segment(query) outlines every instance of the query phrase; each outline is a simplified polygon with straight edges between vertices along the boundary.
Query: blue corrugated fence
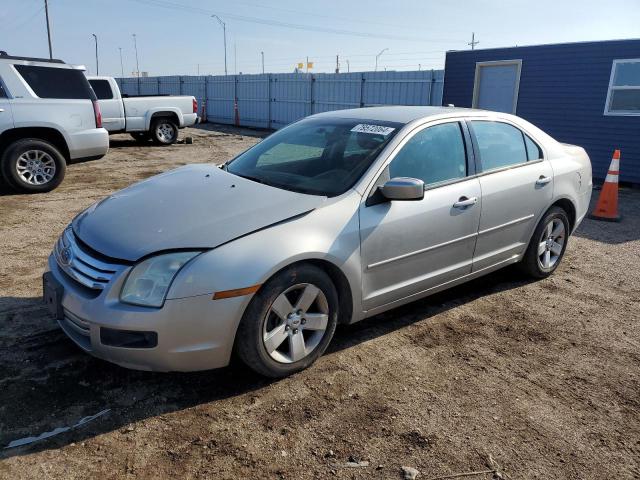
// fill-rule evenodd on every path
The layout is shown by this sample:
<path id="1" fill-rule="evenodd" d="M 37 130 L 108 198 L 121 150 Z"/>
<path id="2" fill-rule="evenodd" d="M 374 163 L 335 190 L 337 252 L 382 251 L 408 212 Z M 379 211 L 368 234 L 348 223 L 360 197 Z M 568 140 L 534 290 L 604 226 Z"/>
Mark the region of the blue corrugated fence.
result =
<path id="1" fill-rule="evenodd" d="M 212 122 L 245 126 L 277 129 L 313 113 L 343 109 L 379 105 L 442 105 L 444 70 L 426 70 L 402 72 L 362 72 L 331 74 L 275 74 L 208 76 L 172 76 L 116 79 L 123 94 L 134 95 L 179 94 L 196 96 L 203 118 Z"/>

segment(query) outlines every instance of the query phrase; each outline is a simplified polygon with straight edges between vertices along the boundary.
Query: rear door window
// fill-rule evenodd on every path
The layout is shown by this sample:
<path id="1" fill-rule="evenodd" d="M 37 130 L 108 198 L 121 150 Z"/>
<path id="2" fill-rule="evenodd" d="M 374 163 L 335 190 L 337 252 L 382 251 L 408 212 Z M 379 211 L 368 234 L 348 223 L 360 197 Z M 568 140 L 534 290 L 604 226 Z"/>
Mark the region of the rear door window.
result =
<path id="1" fill-rule="evenodd" d="M 22 77 L 37 96 L 41 98 L 54 99 L 95 99 L 95 95 L 82 71 L 73 69 L 25 65 L 14 65 L 15 68 Z"/>
<path id="2" fill-rule="evenodd" d="M 113 93 L 110 85 L 107 80 L 88 80 L 95 93 L 98 100 L 106 100 L 113 99 Z"/>
<path id="3" fill-rule="evenodd" d="M 8 96 L 6 92 L 2 83 L 2 81 L 0 78 L 0 98 L 7 98 Z"/>
<path id="4" fill-rule="evenodd" d="M 504 123 L 492 121 L 471 121 L 472 129 L 477 142 L 480 153 L 481 164 L 483 171 L 493 170 L 519 164 L 524 163 L 528 160 L 528 156 L 523 133 L 517 128 L 511 125 Z M 534 152 L 532 156 L 536 156 Z"/>

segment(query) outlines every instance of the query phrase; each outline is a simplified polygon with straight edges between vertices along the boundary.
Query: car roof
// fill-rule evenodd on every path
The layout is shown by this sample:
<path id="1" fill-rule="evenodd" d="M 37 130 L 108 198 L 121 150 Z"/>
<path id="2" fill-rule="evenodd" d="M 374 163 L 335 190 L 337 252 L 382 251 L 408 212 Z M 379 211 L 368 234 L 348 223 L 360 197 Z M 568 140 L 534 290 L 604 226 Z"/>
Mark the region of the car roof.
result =
<path id="1" fill-rule="evenodd" d="M 369 107 L 331 111 L 313 115 L 314 118 L 345 118 L 394 122 L 406 124 L 416 120 L 437 116 L 469 116 L 484 113 L 488 113 L 473 109 L 452 107 L 428 106 L 382 106 L 378 107 Z"/>

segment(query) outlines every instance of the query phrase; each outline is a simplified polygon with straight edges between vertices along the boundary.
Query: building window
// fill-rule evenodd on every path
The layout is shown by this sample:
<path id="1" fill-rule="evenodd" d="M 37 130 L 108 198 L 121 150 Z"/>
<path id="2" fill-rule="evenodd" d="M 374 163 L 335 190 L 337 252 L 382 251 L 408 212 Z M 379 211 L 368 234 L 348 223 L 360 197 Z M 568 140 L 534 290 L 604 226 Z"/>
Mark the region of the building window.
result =
<path id="1" fill-rule="evenodd" d="M 631 115 L 640 116 L 640 59 L 618 59 L 613 61 L 604 115 Z"/>

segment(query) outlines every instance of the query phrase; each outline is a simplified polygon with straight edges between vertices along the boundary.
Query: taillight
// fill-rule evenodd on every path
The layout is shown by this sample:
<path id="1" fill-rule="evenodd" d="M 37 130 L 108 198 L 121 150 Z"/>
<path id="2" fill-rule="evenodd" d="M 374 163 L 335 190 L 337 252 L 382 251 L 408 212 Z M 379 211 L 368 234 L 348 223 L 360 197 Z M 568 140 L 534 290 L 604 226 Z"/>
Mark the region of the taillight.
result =
<path id="1" fill-rule="evenodd" d="M 192 103 L 193 109 L 193 113 L 197 113 L 198 111 L 198 103 L 196 99 L 194 98 Z"/>
<path id="2" fill-rule="evenodd" d="M 98 101 L 94 100 L 92 101 L 93 105 L 94 113 L 96 128 L 102 128 L 102 117 L 101 112 Z"/>

